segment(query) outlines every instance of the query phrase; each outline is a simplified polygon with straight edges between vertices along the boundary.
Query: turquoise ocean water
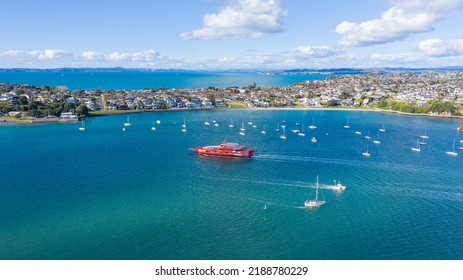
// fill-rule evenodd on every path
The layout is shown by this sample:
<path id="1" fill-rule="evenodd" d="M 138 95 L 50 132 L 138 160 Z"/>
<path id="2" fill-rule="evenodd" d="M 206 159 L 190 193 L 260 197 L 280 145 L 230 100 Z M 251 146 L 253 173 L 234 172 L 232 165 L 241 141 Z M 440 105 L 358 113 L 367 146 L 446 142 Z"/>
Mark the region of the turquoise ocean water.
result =
<path id="1" fill-rule="evenodd" d="M 92 118 L 86 121 L 86 131 L 79 131 L 80 123 L 0 127 L 0 225 L 0 259 L 463 259 L 463 151 L 455 158 L 446 155 L 456 138 L 458 148 L 463 135 L 455 133 L 459 120 L 424 118 L 372 112 L 346 111 L 283 111 L 218 110 L 211 111 L 165 112 L 133 114 L 130 118 L 132 126 L 122 131 L 126 117 L 122 115 Z M 255 157 L 249 160 L 201 157 L 187 148 L 221 143 L 225 138 L 230 142 L 238 142 L 255 148 Z M 317 209 L 306 209 L 302 207 L 305 200 L 314 196 L 314 188 L 317 174 L 326 205 Z M 410 149 L 425 129 L 430 137 L 420 153 L 413 153 Z M 348 187 L 342 194 L 329 189 L 335 178 Z M 281 140 L 275 129 L 285 119 L 287 140 Z M 291 132 L 297 122 L 304 122 L 305 138 Z M 383 123 L 387 131 L 379 134 L 381 145 L 371 143 Z M 237 134 L 243 122 L 246 129 L 245 137 Z M 154 120 L 161 120 L 156 131 L 150 130 Z M 205 126 L 204 121 L 218 121 L 219 126 Z M 187 125 L 187 133 L 180 132 L 184 118 Z M 363 158 L 367 145 L 372 157 Z M 318 129 L 308 130 L 313 119 Z M 313 135 L 319 140 L 315 145 L 309 141 Z M 246 123 L 251 120 L 257 124 L 256 129 Z M 351 129 L 342 128 L 348 119 Z M 369 133 L 373 139 L 367 140 L 363 137 Z M 227 127 L 232 119 L 235 127 Z M 267 134 L 261 134 L 264 124 Z"/>
<path id="2" fill-rule="evenodd" d="M 324 79 L 328 76 L 325 74 L 314 74 L 270 75 L 262 74 L 255 72 L 205 72 L 185 71 L 187 72 L 159 71 L 154 72 L 142 71 L 107 72 L 61 71 L 21 72 L 22 71 L 6 72 L 0 71 L 0 82 L 18 84 L 28 84 L 37 86 L 46 85 L 55 87 L 58 86 L 67 86 L 70 90 L 85 89 L 125 89 L 162 88 L 206 88 L 211 86 L 222 88 L 235 86 L 242 87 L 251 85 L 255 82 L 257 86 L 287 86 L 299 81 L 310 80 Z"/>

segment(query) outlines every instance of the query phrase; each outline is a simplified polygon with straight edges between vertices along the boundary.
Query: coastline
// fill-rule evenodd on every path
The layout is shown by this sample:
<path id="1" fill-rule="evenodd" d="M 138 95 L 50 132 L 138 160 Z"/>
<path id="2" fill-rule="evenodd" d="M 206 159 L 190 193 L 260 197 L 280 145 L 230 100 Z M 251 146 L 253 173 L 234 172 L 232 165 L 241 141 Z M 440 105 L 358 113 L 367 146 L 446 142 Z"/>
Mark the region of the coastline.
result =
<path id="1" fill-rule="evenodd" d="M 286 111 L 284 110 L 292 111 L 296 110 L 305 111 L 351 111 L 374 112 L 389 114 L 396 114 L 405 116 L 433 118 L 448 119 L 459 119 L 463 120 L 463 116 L 440 115 L 434 114 L 426 114 L 408 113 L 397 111 L 380 109 L 378 108 L 350 108 L 342 107 L 338 108 L 328 107 L 310 107 L 288 108 L 280 108 L 273 107 L 269 108 L 212 108 L 191 109 L 185 108 L 161 109 L 146 111 L 129 111 L 131 112 L 123 111 L 108 111 L 107 115 L 104 111 L 98 111 L 101 113 L 87 116 L 86 118 L 100 117 L 103 116 L 118 115 L 142 113 L 161 112 L 195 111 L 210 110 L 227 110 L 272 111 Z M 3 117 L 0 117 L 0 126 L 5 125 L 19 125 L 17 126 L 26 125 L 42 124 L 63 123 L 75 123 L 79 121 L 72 121 L 59 119 L 41 119 L 15 120 L 7 119 Z"/>

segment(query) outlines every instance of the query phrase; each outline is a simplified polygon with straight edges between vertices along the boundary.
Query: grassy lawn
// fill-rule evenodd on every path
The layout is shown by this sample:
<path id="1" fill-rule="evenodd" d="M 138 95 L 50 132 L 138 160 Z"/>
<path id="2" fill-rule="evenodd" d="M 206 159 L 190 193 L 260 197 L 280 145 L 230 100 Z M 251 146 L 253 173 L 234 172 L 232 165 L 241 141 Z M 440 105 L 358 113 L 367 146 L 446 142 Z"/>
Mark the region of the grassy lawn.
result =
<path id="1" fill-rule="evenodd" d="M 244 109 L 248 108 L 246 104 L 244 102 L 240 102 L 232 101 L 233 102 L 228 102 L 228 106 L 229 104 L 230 108 L 235 109 Z"/>
<path id="2" fill-rule="evenodd" d="M 113 110 L 109 111 L 110 110 L 106 111 L 90 111 L 89 114 L 90 118 L 92 116 L 98 116 L 113 115 L 128 114 L 140 112 L 141 111 L 135 110 L 123 110 L 125 111 L 119 110 Z"/>

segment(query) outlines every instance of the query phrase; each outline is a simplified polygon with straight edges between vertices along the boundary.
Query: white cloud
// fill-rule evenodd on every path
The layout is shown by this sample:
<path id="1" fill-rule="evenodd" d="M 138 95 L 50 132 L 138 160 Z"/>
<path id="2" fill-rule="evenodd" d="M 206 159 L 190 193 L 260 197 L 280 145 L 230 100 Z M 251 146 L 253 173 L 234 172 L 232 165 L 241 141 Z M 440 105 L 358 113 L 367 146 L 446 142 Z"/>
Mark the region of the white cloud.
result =
<path id="1" fill-rule="evenodd" d="M 185 40 L 194 39 L 218 39 L 244 37 L 259 37 L 265 34 L 270 33 L 282 32 L 283 28 L 282 19 L 287 16 L 287 12 L 280 7 L 280 0 L 234 0 L 234 3 L 221 9 L 219 13 L 208 13 L 203 18 L 203 27 L 199 29 L 195 29 L 190 32 L 184 32 L 179 34 L 180 38 Z"/>
<path id="2" fill-rule="evenodd" d="M 106 57 L 106 60 L 113 61 L 136 61 L 140 62 L 142 61 L 147 62 L 151 62 L 157 59 L 161 58 L 161 55 L 157 52 L 153 50 L 148 50 L 141 53 L 124 53 L 116 51 Z"/>
<path id="3" fill-rule="evenodd" d="M 434 57 L 463 56 L 463 39 L 458 39 L 446 41 L 439 39 L 430 39 L 419 42 L 419 49 L 425 54 Z"/>
<path id="4" fill-rule="evenodd" d="M 82 56 L 84 60 L 100 60 L 104 58 L 104 55 L 98 53 L 93 51 L 86 51 L 82 53 Z"/>
<path id="5" fill-rule="evenodd" d="M 56 50 L 48 49 L 44 51 L 39 53 L 37 57 L 39 59 L 54 59 L 61 58 L 64 56 L 72 55 L 70 53 L 62 50 Z"/>
<path id="6" fill-rule="evenodd" d="M 304 58 L 322 58 L 335 55 L 342 53 L 342 50 L 333 48 L 328 46 L 300 46 L 295 48 L 290 52 L 290 56 L 291 55 Z"/>
<path id="7" fill-rule="evenodd" d="M 46 49 L 48 50 L 40 51 L 35 51 L 13 50 L 9 50 L 2 53 L 0 53 L 0 57 L 19 58 L 17 59 L 24 58 L 34 58 L 42 60 L 49 60 L 70 56 L 72 56 L 72 54 L 68 52 L 62 50 L 58 50 Z"/>
<path id="8" fill-rule="evenodd" d="M 370 59 L 374 62 L 379 63 L 389 62 L 387 63 L 414 63 L 418 62 L 423 61 L 423 57 L 419 55 L 410 53 L 388 54 L 379 53 L 375 53 L 370 55 Z"/>
<path id="9" fill-rule="evenodd" d="M 459 0 L 395 0 L 393 8 L 381 13 L 381 18 L 358 23 L 346 21 L 341 22 L 335 29 L 338 34 L 342 35 L 342 39 L 339 42 L 340 46 L 347 47 L 365 46 L 385 43 L 394 41 L 401 40 L 414 33 L 427 32 L 433 30 L 432 25 L 437 21 L 451 15 L 460 8 Z"/>

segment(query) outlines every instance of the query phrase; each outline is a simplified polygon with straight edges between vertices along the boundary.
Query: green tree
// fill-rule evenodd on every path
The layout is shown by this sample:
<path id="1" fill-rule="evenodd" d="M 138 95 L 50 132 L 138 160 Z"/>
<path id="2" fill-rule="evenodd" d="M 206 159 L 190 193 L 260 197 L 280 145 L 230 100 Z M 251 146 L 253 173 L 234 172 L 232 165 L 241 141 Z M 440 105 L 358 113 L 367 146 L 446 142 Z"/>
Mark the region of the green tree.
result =
<path id="1" fill-rule="evenodd" d="M 23 96 L 20 96 L 18 101 L 20 105 L 27 105 L 28 103 L 28 98 L 26 96 L 22 95 Z"/>
<path id="2" fill-rule="evenodd" d="M 337 104 L 337 100 L 333 99 L 332 99 L 327 102 L 327 106 L 332 107 L 339 105 Z"/>
<path id="3" fill-rule="evenodd" d="M 89 111 L 88 107 L 84 104 L 80 104 L 76 109 L 76 114 L 79 116 L 87 116 Z"/>

